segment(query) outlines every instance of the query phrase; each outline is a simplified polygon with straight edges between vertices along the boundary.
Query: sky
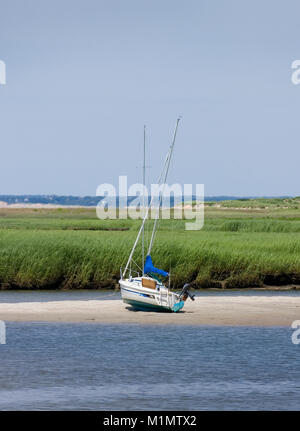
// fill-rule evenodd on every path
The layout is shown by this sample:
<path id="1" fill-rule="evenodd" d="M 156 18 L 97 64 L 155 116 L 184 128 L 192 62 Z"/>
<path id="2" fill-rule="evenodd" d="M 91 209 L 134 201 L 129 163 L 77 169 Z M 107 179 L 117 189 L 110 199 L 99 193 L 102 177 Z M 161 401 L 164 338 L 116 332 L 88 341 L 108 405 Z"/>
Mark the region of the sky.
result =
<path id="1" fill-rule="evenodd" d="M 300 57 L 300 3 L 296 0 L 283 1 L 269 0 L 74 0 L 0 0 L 0 59 L 6 63 L 6 85 L 0 85 L 0 194 L 34 194 L 95 195 L 97 186 L 103 183 L 117 184 L 119 175 L 128 175 L 128 183 L 142 182 L 143 126 L 147 125 L 147 181 L 155 182 L 160 171 L 171 139 L 177 116 L 182 115 L 168 183 L 204 183 L 206 195 L 267 196 L 300 195 L 299 172 L 300 146 L 300 85 L 293 85 L 291 63 Z"/>

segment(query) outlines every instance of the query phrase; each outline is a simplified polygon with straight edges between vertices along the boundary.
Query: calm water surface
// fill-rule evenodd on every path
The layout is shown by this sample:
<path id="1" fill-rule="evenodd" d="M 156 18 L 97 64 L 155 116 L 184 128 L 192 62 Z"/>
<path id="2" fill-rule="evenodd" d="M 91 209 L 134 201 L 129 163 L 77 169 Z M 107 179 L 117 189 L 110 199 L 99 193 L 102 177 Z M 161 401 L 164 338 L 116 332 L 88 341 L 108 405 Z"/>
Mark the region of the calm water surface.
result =
<path id="1" fill-rule="evenodd" d="M 108 300 L 121 299 L 120 291 L 108 290 L 104 291 L 100 290 L 81 290 L 22 290 L 0 291 L 0 302 L 5 303 L 30 302 L 41 302 L 71 300 Z M 300 297 L 300 290 L 274 291 L 268 291 L 251 289 L 235 290 L 219 290 L 210 290 L 192 291 L 197 297 L 206 296 L 269 296 L 294 296 Z"/>
<path id="2" fill-rule="evenodd" d="M 0 410 L 87 409 L 107 410 L 114 409 L 172 409 L 176 410 L 211 409 L 300 409 L 300 346 L 291 343 L 292 330 L 288 328 L 257 328 L 157 326 L 50 323 L 7 323 L 7 345 L 0 345 L 1 370 L 0 379 Z"/>

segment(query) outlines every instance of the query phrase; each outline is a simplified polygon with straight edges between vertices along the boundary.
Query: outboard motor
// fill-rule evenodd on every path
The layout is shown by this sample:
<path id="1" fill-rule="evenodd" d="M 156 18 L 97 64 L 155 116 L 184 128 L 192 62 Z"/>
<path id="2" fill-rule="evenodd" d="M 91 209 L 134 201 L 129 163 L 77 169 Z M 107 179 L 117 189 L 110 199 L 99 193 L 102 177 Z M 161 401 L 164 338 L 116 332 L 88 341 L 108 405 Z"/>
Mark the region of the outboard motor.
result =
<path id="1" fill-rule="evenodd" d="M 187 301 L 185 300 L 189 297 L 193 302 L 195 299 L 195 295 L 192 295 L 189 291 L 189 287 L 191 286 L 187 283 L 183 286 L 182 293 L 181 291 L 180 296 L 183 301 Z"/>

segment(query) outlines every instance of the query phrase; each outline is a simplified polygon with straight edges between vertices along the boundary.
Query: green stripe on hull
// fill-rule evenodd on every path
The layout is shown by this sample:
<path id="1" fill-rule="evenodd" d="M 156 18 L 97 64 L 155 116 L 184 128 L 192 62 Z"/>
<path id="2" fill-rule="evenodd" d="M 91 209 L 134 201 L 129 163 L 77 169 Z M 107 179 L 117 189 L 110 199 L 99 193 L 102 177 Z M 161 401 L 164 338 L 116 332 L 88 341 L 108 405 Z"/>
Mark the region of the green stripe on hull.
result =
<path id="1" fill-rule="evenodd" d="M 141 302 L 129 299 L 123 299 L 124 302 L 136 308 L 142 309 L 145 310 L 159 311 L 168 312 L 172 312 L 172 310 L 171 309 L 166 307 L 153 304 L 141 303 Z"/>

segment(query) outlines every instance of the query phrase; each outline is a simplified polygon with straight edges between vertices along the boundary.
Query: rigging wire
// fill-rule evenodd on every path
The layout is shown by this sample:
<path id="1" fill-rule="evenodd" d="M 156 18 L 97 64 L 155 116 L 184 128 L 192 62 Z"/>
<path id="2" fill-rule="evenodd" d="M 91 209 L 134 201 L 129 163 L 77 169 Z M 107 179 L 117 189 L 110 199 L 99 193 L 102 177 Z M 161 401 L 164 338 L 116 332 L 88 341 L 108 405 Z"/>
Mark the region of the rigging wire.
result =
<path id="1" fill-rule="evenodd" d="M 163 191 L 167 177 L 173 150 L 175 143 L 178 126 L 181 117 L 178 117 L 174 133 L 172 142 L 170 146 L 163 166 L 163 169 L 158 181 L 158 184 L 163 185 Z M 133 245 L 132 249 L 122 276 L 125 276 L 127 270 L 133 257 L 134 253 L 145 224 L 148 217 L 150 208 L 152 203 L 153 197 L 151 197 L 150 205 L 149 203 L 146 213 L 143 219 L 143 221 L 138 233 L 137 237 Z M 147 254 L 150 254 L 153 243 L 153 239 L 156 227 L 157 221 L 157 215 L 156 217 L 153 230 L 151 238 L 150 243 Z"/>

